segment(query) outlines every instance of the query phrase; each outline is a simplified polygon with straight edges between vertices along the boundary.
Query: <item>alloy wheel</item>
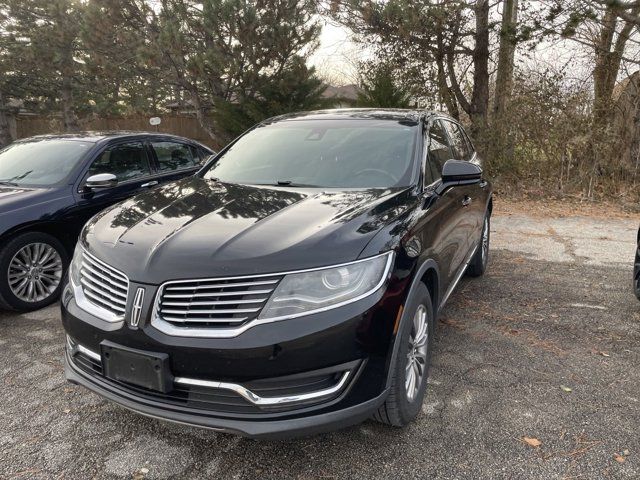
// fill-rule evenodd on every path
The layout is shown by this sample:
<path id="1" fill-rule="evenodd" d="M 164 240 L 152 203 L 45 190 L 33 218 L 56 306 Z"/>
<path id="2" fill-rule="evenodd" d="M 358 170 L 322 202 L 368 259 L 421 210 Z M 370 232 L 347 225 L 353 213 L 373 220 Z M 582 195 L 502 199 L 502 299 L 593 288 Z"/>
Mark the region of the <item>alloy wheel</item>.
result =
<path id="1" fill-rule="evenodd" d="M 34 303 L 44 300 L 53 294 L 61 282 L 63 270 L 63 265 L 61 257 L 58 251 L 47 243 L 30 243 L 21 248 L 10 261 L 8 269 L 8 283 L 13 294 L 19 299 L 28 303 Z"/>
<path id="2" fill-rule="evenodd" d="M 409 338 L 409 347 L 407 355 L 405 386 L 407 397 L 410 402 L 415 399 L 420 389 L 423 380 L 427 362 L 428 338 L 429 334 L 427 316 L 427 308 L 423 305 L 419 305 L 414 315 L 412 323 L 412 329 Z"/>
<path id="3" fill-rule="evenodd" d="M 488 218 L 485 218 L 483 227 L 481 245 L 481 252 L 483 265 L 486 264 L 488 255 L 489 245 L 489 223 Z"/>

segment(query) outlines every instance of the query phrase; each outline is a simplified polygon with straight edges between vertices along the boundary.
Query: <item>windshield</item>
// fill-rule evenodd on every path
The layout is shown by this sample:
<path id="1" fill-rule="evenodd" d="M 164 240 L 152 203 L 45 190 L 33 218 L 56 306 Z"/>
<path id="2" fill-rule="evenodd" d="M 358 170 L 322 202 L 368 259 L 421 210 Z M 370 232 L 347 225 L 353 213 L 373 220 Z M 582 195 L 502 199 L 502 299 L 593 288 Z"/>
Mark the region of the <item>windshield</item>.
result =
<path id="1" fill-rule="evenodd" d="M 12 185 L 33 186 L 49 186 L 57 184 L 66 178 L 84 154 L 92 147 L 94 143 L 68 140 L 53 139 L 22 142 L 12 144 L 0 151 L 0 184 L 4 183 Z"/>
<path id="2" fill-rule="evenodd" d="M 306 186 L 329 188 L 386 188 L 410 185 L 415 144 L 418 126 L 414 123 L 402 123 L 395 120 L 350 120 L 292 120 L 257 127 L 242 137 L 217 159 L 205 174 L 205 178 L 235 183 L 252 184 Z"/>

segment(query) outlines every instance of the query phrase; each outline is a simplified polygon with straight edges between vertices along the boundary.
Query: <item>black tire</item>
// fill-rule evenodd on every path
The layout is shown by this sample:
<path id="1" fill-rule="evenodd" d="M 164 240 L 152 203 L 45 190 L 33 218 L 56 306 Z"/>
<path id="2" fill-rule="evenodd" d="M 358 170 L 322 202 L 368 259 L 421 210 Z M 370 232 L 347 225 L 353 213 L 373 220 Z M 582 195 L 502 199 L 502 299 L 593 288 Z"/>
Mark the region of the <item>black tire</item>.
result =
<path id="1" fill-rule="evenodd" d="M 395 427 L 404 427 L 414 419 L 420 412 L 426 389 L 432 351 L 434 332 L 434 320 L 433 309 L 430 295 L 426 286 L 421 283 L 416 287 L 416 292 L 408 302 L 405 309 L 406 314 L 397 339 L 399 344 L 393 368 L 390 384 L 390 392 L 385 402 L 373 416 L 374 420 Z M 413 399 L 409 399 L 406 386 L 409 346 L 409 342 L 412 332 L 414 316 L 422 304 L 426 309 L 428 334 L 426 359 L 420 384 L 418 390 Z"/>
<path id="2" fill-rule="evenodd" d="M 487 213 L 484 220 L 482 232 L 478 247 L 467 268 L 466 273 L 468 276 L 475 277 L 483 276 L 487 268 L 489 257 L 490 235 L 490 216 L 488 212 Z M 483 242 L 486 234 L 486 249 L 483 248 Z"/>
<path id="3" fill-rule="evenodd" d="M 638 235 L 639 239 L 636 254 L 634 268 L 634 289 L 636 297 L 640 300 L 640 231 Z"/>
<path id="4" fill-rule="evenodd" d="M 54 302 L 59 296 L 63 282 L 62 283 L 69 261 L 69 257 L 62 243 L 52 236 L 48 234 L 39 232 L 28 232 L 16 236 L 11 239 L 4 245 L 0 249 L 0 309 L 11 310 L 23 312 L 36 310 L 44 307 Z M 56 288 L 44 298 L 31 302 L 25 301 L 14 294 L 9 284 L 8 272 L 10 263 L 14 257 L 24 246 L 36 243 L 45 244 L 53 248 L 59 254 L 62 264 L 62 270 L 60 280 Z"/>

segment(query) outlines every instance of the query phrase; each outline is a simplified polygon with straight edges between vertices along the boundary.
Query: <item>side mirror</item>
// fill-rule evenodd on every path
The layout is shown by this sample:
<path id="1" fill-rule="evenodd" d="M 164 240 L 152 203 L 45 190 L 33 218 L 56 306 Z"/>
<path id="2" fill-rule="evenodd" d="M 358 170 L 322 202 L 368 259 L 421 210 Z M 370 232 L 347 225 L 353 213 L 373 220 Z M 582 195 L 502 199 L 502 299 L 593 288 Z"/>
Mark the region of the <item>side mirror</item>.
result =
<path id="1" fill-rule="evenodd" d="M 90 176 L 85 183 L 85 189 L 89 190 L 93 190 L 106 188 L 115 187 L 118 183 L 117 177 L 113 174 L 107 173 L 103 173 Z"/>
<path id="2" fill-rule="evenodd" d="M 444 187 L 460 184 L 471 184 L 480 182 L 482 178 L 482 168 L 476 164 L 464 161 L 450 159 L 444 164 L 442 174 L 442 182 Z"/>

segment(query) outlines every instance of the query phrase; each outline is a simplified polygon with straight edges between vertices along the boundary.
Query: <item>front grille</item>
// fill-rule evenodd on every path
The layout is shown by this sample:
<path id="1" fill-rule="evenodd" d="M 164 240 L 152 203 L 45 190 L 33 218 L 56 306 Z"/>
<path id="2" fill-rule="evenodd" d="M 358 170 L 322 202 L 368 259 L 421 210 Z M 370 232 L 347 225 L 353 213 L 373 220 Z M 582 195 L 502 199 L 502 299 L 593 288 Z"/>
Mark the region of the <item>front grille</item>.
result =
<path id="1" fill-rule="evenodd" d="M 256 318 L 283 276 L 267 276 L 265 277 L 250 277 L 219 279 L 176 281 L 164 285 L 160 294 L 157 313 L 161 319 L 178 327 L 211 327 L 215 328 L 236 327 Z"/>
<path id="2" fill-rule="evenodd" d="M 126 306 L 129 282 L 127 276 L 91 255 L 84 250 L 80 272 L 80 281 L 83 293 L 89 302 L 118 316 L 124 315 Z"/>

